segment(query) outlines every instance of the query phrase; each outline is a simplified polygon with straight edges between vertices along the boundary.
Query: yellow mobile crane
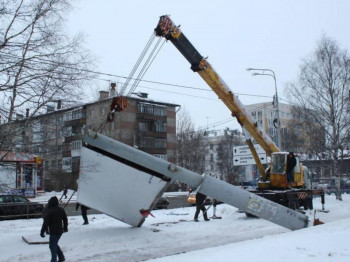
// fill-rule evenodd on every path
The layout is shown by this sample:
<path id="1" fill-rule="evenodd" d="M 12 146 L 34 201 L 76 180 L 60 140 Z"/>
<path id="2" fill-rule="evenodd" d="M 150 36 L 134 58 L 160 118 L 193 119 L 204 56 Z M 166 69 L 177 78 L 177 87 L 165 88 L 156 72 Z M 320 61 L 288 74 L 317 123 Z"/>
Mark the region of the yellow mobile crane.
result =
<path id="1" fill-rule="evenodd" d="M 257 155 L 250 139 L 247 139 L 247 144 L 249 145 L 262 177 L 257 189 L 250 192 L 252 192 L 291 208 L 297 209 L 302 206 L 306 209 L 313 209 L 312 203 L 313 195 L 321 195 L 322 204 L 324 204 L 324 194 L 323 190 L 314 190 L 305 187 L 304 182 L 309 176 L 307 170 L 299 161 L 298 157 L 296 157 L 296 167 L 294 168 L 293 181 L 288 184 L 286 173 L 287 152 L 282 152 L 265 132 L 259 128 L 254 120 L 246 111 L 243 105 L 210 64 L 194 47 L 180 30 L 167 15 L 161 16 L 155 31 L 155 35 L 170 40 L 191 65 L 193 71 L 198 73 L 223 102 L 231 112 L 232 116 L 236 117 L 240 125 L 249 133 L 271 158 L 271 166 L 265 171 Z"/>

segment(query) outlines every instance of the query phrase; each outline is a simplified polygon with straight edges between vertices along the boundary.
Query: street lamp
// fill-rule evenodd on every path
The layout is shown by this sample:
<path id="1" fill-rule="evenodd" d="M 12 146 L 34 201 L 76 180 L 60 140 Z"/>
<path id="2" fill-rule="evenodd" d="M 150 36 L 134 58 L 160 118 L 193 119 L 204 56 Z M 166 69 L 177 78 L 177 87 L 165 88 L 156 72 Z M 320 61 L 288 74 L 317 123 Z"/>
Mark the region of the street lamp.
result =
<path id="1" fill-rule="evenodd" d="M 263 69 L 251 68 L 247 68 L 247 71 L 260 71 L 261 73 L 256 72 L 252 73 L 253 76 L 262 75 L 269 76 L 273 77 L 275 85 L 275 94 L 276 108 L 277 134 L 276 140 L 277 144 L 277 146 L 281 149 L 280 129 L 279 107 L 278 96 L 276 78 L 276 76 L 273 70 L 269 69 Z M 266 71 L 269 72 L 271 73 L 266 73 Z"/>

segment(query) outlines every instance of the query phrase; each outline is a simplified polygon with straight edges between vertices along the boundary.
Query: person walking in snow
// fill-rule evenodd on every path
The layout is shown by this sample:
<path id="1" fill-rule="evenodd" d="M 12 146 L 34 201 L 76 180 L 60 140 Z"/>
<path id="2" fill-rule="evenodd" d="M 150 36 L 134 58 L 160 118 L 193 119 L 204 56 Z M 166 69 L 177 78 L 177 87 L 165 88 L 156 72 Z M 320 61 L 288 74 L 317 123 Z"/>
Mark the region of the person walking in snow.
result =
<path id="1" fill-rule="evenodd" d="M 45 233 L 49 229 L 50 234 L 49 241 L 49 246 L 51 253 L 51 262 L 56 262 L 58 256 L 58 262 L 65 261 L 64 255 L 58 243 L 63 233 L 64 232 L 68 232 L 68 221 L 66 213 L 63 208 L 59 207 L 59 201 L 56 196 L 49 198 L 47 208 L 44 214 L 44 219 L 40 234 L 41 237 L 45 238 Z"/>
<path id="2" fill-rule="evenodd" d="M 76 209 L 77 211 L 80 205 L 81 210 L 81 214 L 83 218 L 84 222 L 83 225 L 85 225 L 89 224 L 89 223 L 87 215 L 87 211 L 89 208 L 84 205 L 77 203 L 76 205 Z"/>
<path id="3" fill-rule="evenodd" d="M 196 210 L 195 214 L 194 219 L 195 222 L 199 222 L 198 217 L 199 214 L 202 209 L 204 219 L 205 221 L 209 221 L 205 207 L 204 202 L 207 197 L 207 196 L 199 192 L 197 192 L 196 195 Z"/>
<path id="4" fill-rule="evenodd" d="M 68 186 L 64 185 L 63 195 L 65 198 L 66 200 L 67 198 L 67 191 L 68 193 L 67 187 Z"/>

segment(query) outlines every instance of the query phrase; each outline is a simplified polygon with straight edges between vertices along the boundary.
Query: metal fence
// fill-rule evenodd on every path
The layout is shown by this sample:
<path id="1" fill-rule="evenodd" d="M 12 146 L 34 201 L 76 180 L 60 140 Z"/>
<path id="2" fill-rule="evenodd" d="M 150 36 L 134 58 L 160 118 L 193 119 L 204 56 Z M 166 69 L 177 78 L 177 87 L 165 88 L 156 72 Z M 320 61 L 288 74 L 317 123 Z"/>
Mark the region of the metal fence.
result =
<path id="1" fill-rule="evenodd" d="M 28 218 L 26 219 L 33 218 L 37 218 L 42 217 L 42 207 L 39 211 L 40 208 L 37 203 L 28 202 L 26 203 L 0 203 L 0 220 L 8 219 L 23 218 Z"/>

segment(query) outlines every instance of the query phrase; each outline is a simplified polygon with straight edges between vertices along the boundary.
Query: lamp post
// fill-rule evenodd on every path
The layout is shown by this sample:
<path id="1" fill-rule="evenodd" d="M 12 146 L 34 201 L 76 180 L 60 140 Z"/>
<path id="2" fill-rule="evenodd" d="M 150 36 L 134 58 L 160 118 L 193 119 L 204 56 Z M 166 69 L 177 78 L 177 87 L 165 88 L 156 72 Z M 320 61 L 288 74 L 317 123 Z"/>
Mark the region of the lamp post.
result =
<path id="1" fill-rule="evenodd" d="M 251 68 L 247 68 L 247 71 L 259 71 L 262 73 L 256 72 L 252 73 L 253 76 L 260 75 L 270 76 L 273 77 L 275 86 L 275 92 L 276 110 L 276 115 L 277 133 L 276 140 L 277 145 L 280 149 L 281 150 L 280 128 L 279 108 L 278 95 L 277 89 L 276 76 L 273 70 L 269 69 L 263 69 Z M 265 72 L 270 72 L 268 73 Z"/>

